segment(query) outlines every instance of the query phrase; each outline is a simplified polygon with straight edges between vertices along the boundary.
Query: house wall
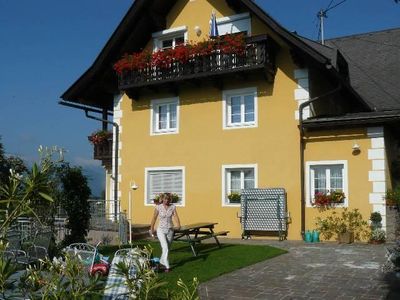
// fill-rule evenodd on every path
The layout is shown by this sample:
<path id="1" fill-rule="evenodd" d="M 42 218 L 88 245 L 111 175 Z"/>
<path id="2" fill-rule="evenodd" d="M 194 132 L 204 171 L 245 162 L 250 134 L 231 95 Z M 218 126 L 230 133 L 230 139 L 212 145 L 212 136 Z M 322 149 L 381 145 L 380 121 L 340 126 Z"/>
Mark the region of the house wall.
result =
<path id="1" fill-rule="evenodd" d="M 204 84 L 200 86 L 182 86 L 179 90 L 179 134 L 150 135 L 151 118 L 150 101 L 156 99 L 175 96 L 167 93 L 142 94 L 139 100 L 130 99 L 125 95 L 117 100 L 118 111 L 117 116 L 121 126 L 119 151 L 120 157 L 119 195 L 122 210 L 128 211 L 128 205 L 130 182 L 135 181 L 140 189 L 131 192 L 132 204 L 132 222 L 141 224 L 150 222 L 154 209 L 154 205 L 145 205 L 145 168 L 181 166 L 185 168 L 185 204 L 178 209 L 182 224 L 204 221 L 218 222 L 217 229 L 230 230 L 229 237 L 240 237 L 242 228 L 237 217 L 241 208 L 222 206 L 222 166 L 236 164 L 257 164 L 257 186 L 261 188 L 280 187 L 285 188 L 287 195 L 288 211 L 291 217 L 288 239 L 301 239 L 300 170 L 300 150 L 298 120 L 298 106 L 309 99 L 309 77 L 307 69 L 300 69 L 294 64 L 288 48 L 282 43 L 277 58 L 278 68 L 273 85 L 262 78 L 254 78 L 224 81 L 222 91 L 211 84 Z M 363 215 L 367 216 L 372 209 L 368 201 L 372 188 L 372 183 L 368 181 L 369 172 L 373 168 L 368 156 L 371 141 L 365 129 L 354 130 L 318 133 L 309 135 L 305 153 L 305 161 L 330 160 L 348 160 L 349 180 L 349 206 L 361 208 Z M 189 40 L 204 39 L 208 33 L 210 15 L 214 4 L 218 17 L 235 14 L 223 1 L 181 1 L 173 8 L 167 19 L 168 27 L 188 26 Z M 258 126 L 253 128 L 223 130 L 223 107 L 222 100 L 223 90 L 245 88 L 256 87 L 258 99 Z M 252 34 L 271 33 L 262 23 L 252 16 Z M 306 229 L 312 229 L 317 212 L 315 208 L 306 208 Z M 362 151 L 355 157 L 351 151 L 354 142 L 360 143 Z M 199 25 L 202 29 L 202 36 L 196 37 L 193 27 Z"/>
<path id="2" fill-rule="evenodd" d="M 386 185 L 389 179 L 388 176 L 386 158 L 386 151 L 384 146 L 383 127 L 373 127 L 369 128 L 361 128 L 342 130 L 320 131 L 307 134 L 305 156 L 305 161 L 343 161 L 347 162 L 347 177 L 348 191 L 346 195 L 349 209 L 359 209 L 364 219 L 368 220 L 371 212 L 378 211 L 382 214 L 383 219 L 382 223 L 384 228 L 386 227 L 386 216 L 385 205 L 383 197 L 386 189 Z M 327 215 L 330 211 L 321 212 L 317 208 L 307 205 L 306 212 L 306 228 L 311 230 L 315 228 L 315 217 Z M 355 144 L 360 145 L 360 153 L 355 153 L 352 149 Z M 339 211 L 343 208 L 335 208 Z M 310 199 L 305 199 L 308 203 Z"/>

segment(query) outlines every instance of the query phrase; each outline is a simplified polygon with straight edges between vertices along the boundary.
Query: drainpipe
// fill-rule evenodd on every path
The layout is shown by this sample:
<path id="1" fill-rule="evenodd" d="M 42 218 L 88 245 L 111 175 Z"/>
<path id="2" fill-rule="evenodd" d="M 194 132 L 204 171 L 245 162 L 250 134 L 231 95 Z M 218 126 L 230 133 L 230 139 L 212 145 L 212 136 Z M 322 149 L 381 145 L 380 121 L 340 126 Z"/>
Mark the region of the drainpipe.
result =
<path id="1" fill-rule="evenodd" d="M 340 84 L 338 87 L 331 91 L 319 96 L 313 98 L 299 105 L 299 118 L 300 140 L 300 164 L 301 162 L 300 168 L 301 190 L 301 235 L 304 240 L 305 228 L 305 200 L 306 202 L 305 195 L 305 169 L 304 152 L 306 143 L 304 139 L 303 116 L 303 111 L 305 107 L 318 100 L 325 97 L 335 93 L 343 87 Z"/>
<path id="2" fill-rule="evenodd" d="M 89 114 L 88 110 L 85 110 L 85 114 L 87 118 L 93 119 L 101 122 L 110 124 L 115 127 L 115 131 L 114 152 L 114 221 L 117 222 L 118 220 L 118 155 L 119 133 L 119 126 L 117 123 L 110 121 L 109 120 L 96 117 L 89 115 Z"/>

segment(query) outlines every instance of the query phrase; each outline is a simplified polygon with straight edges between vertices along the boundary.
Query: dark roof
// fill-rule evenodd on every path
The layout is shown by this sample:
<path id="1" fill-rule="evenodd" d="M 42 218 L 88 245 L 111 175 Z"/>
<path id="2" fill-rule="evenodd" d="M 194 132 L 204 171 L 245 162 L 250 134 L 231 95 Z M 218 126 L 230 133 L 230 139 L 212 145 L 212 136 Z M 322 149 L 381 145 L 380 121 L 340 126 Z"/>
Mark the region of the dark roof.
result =
<path id="1" fill-rule="evenodd" d="M 325 43 L 333 49 L 338 49 L 348 63 L 350 84 L 365 101 L 375 110 L 380 111 L 400 109 L 400 86 L 399 82 L 400 74 L 400 28 L 348 36 L 327 40 Z"/>
<path id="2" fill-rule="evenodd" d="M 363 112 L 357 113 L 351 113 L 339 116 L 331 117 L 327 117 L 311 118 L 303 121 L 303 127 L 306 128 L 316 129 L 327 128 L 333 128 L 343 126 L 347 127 L 353 125 L 381 125 L 385 123 L 396 122 L 400 122 L 400 110 L 392 110 L 388 111 Z"/>
<path id="3" fill-rule="evenodd" d="M 326 57 L 330 61 L 332 66 L 336 66 L 337 54 L 337 49 L 332 48 L 310 39 L 300 36 L 298 36 L 298 38 L 310 47 L 314 49 L 321 54 Z"/>

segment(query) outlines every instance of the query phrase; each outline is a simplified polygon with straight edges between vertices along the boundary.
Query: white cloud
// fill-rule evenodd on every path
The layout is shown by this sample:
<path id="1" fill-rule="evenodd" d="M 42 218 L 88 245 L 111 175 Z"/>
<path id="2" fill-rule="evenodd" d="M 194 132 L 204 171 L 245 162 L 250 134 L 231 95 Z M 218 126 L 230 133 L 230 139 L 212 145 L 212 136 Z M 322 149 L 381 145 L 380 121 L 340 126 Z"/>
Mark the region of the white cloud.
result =
<path id="1" fill-rule="evenodd" d="M 80 166 L 84 168 L 91 167 L 100 167 L 101 165 L 101 161 L 92 159 L 89 159 L 84 157 L 76 156 L 77 157 L 73 157 L 71 162 L 74 165 Z"/>

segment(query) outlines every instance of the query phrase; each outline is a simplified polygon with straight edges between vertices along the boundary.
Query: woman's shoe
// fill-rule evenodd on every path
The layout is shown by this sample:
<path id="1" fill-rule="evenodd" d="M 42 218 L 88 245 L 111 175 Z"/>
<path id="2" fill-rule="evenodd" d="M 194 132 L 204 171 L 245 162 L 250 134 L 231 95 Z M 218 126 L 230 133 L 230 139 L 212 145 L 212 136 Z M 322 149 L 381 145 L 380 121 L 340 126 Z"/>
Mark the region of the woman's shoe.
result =
<path id="1" fill-rule="evenodd" d="M 168 268 L 167 268 L 163 271 L 166 273 L 168 273 L 172 270 Z"/>

